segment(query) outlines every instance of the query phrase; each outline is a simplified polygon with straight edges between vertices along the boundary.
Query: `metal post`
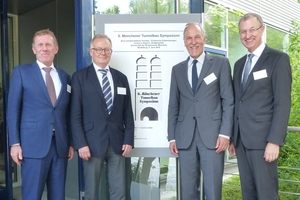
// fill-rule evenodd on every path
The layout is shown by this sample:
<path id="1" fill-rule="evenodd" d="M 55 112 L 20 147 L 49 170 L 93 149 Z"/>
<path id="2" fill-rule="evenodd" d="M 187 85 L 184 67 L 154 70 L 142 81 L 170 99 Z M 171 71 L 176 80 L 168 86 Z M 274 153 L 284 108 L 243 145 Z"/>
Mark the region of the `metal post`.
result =
<path id="1" fill-rule="evenodd" d="M 7 134 L 6 127 L 6 111 L 8 94 L 9 84 L 9 69 L 8 48 L 8 26 L 7 5 L 7 0 L 1 0 L 0 13 L 1 11 L 1 50 L 2 64 L 1 62 L 2 68 L 2 82 L 3 104 L 3 123 L 2 130 L 4 137 L 3 136 L 4 144 L 5 168 L 5 182 L 6 186 L 5 188 L 6 198 L 10 200 L 14 199 L 13 198 L 12 185 L 12 165 L 9 153 L 9 147 Z"/>

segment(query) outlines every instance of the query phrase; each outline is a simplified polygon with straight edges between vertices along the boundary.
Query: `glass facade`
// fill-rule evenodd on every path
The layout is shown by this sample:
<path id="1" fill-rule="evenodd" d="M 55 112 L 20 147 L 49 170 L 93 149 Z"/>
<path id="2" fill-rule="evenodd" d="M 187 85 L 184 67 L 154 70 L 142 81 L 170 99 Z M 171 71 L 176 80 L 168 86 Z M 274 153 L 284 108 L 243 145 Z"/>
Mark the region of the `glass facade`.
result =
<path id="1" fill-rule="evenodd" d="M 133 199 L 144 199 L 145 195 L 151 199 L 163 199 L 170 200 L 179 198 L 178 190 L 179 186 L 178 181 L 178 171 L 177 158 L 159 157 L 132 157 L 127 159 L 131 165 L 127 166 L 130 171 L 131 175 L 130 192 Z M 224 8 L 209 3 L 205 3 L 204 26 L 207 36 L 207 45 L 217 48 L 225 49 L 231 65 L 233 67 L 236 60 L 245 55 L 247 51 L 241 43 L 239 37 L 237 23 L 240 17 Z M 185 14 L 189 13 L 189 0 L 106 0 L 94 0 L 94 14 L 103 14 Z M 287 52 L 288 38 L 287 33 L 273 27 L 267 25 L 266 32 L 266 42 L 269 46 Z M 9 68 L 11 69 L 17 64 L 19 51 L 16 47 L 18 46 L 17 36 L 14 32 L 14 17 L 8 17 L 8 26 L 9 34 L 8 38 L 9 48 Z M 0 185 L 5 185 L 5 171 L 4 153 L 3 128 L 0 131 Z M 12 171 L 12 178 L 13 182 L 16 186 L 21 184 L 18 166 L 13 162 Z M 0 79 L 0 123 L 2 127 L 4 120 L 3 118 L 2 73 Z M 236 161 L 233 158 L 226 154 L 226 161 Z M 227 23 L 232 21 L 233 25 Z"/>
<path id="2" fill-rule="evenodd" d="M 271 47 L 279 50 L 285 52 L 287 52 L 288 44 L 288 34 L 270 26 L 267 26 L 266 29 L 266 44 Z"/>
<path id="3" fill-rule="evenodd" d="M 189 0 L 177 0 L 179 1 L 172 0 L 121 0 L 123 1 L 115 0 L 108 1 L 104 0 L 95 0 L 94 3 L 95 8 L 94 13 L 97 14 L 176 14 L 174 13 L 179 14 L 189 13 Z"/>

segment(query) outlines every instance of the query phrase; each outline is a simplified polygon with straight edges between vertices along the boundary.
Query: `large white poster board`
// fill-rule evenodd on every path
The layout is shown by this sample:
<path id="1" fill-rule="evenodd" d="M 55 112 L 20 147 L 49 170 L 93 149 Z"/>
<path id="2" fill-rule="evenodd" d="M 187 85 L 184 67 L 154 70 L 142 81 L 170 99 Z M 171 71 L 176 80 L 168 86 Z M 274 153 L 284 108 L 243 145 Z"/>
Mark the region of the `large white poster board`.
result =
<path id="1" fill-rule="evenodd" d="M 98 25 L 99 21 L 96 18 L 96 33 L 106 34 L 111 38 L 113 46 L 113 52 L 110 66 L 123 72 L 127 77 L 130 85 L 134 116 L 135 118 L 135 148 L 168 148 L 169 144 L 167 137 L 167 118 L 171 70 L 174 65 L 184 60 L 188 57 L 183 41 L 183 30 L 187 22 L 200 21 L 200 15 L 183 15 L 183 20 L 178 20 L 180 15 L 163 15 L 150 18 L 144 15 L 146 22 L 138 18 L 131 20 L 123 20 L 134 15 L 129 16 L 119 15 L 119 19 L 112 20 L 111 15 L 107 15 L 108 21 L 104 22 L 103 15 L 100 15 L 102 23 Z M 170 20 L 161 21 L 162 17 L 165 18 L 168 16 Z"/>

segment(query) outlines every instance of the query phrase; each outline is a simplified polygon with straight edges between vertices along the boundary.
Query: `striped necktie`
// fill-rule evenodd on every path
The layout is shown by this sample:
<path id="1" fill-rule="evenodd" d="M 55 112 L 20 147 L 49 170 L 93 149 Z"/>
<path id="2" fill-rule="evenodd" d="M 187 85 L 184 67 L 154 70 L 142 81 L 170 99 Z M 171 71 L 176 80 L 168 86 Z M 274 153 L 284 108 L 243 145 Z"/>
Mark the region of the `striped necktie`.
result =
<path id="1" fill-rule="evenodd" d="M 102 74 L 102 88 L 103 92 L 107 107 L 107 111 L 109 115 L 110 114 L 112 110 L 112 102 L 113 104 L 112 99 L 111 88 L 107 75 L 107 71 L 109 70 L 100 69 L 99 70 Z"/>

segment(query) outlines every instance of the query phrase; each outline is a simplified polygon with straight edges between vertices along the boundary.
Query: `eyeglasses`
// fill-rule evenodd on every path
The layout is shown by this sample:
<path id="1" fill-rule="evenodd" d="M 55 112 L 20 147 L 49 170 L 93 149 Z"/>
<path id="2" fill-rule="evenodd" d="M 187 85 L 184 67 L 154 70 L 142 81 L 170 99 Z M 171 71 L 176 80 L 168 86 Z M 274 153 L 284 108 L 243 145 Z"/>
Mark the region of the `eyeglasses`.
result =
<path id="1" fill-rule="evenodd" d="M 261 27 L 256 28 L 252 28 L 248 30 L 242 30 L 239 32 L 241 36 L 242 35 L 246 35 L 248 31 L 251 35 L 252 34 L 256 31 L 262 28 L 263 25 L 259 26 Z"/>
<path id="2" fill-rule="evenodd" d="M 109 54 L 112 53 L 112 49 L 108 48 L 103 48 L 105 49 L 101 48 L 90 48 L 98 54 L 101 54 L 103 51 L 105 54 Z"/>

